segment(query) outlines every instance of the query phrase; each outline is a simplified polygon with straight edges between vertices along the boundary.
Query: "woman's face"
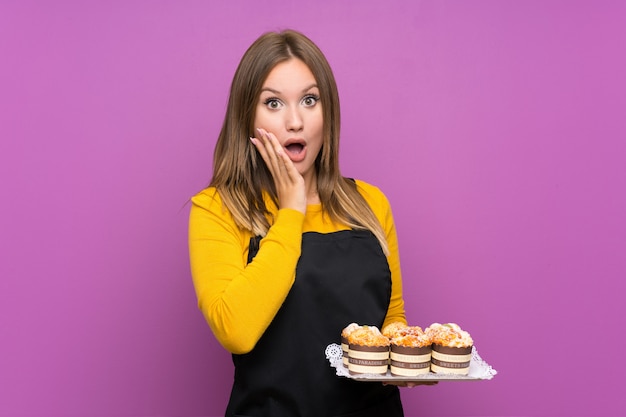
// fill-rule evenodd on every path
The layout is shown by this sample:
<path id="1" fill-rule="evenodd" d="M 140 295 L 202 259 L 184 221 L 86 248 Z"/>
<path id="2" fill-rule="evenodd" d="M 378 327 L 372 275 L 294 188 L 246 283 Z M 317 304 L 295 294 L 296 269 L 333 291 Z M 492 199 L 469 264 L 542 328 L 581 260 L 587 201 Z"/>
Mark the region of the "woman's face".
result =
<path id="1" fill-rule="evenodd" d="M 294 58 L 276 65 L 270 72 L 263 85 L 256 108 L 254 125 L 255 129 L 260 128 L 274 134 L 299 172 L 305 179 L 312 180 L 315 175 L 315 168 L 314 163 L 323 143 L 323 117 L 318 87 L 315 78 L 307 65 L 298 59 Z"/>

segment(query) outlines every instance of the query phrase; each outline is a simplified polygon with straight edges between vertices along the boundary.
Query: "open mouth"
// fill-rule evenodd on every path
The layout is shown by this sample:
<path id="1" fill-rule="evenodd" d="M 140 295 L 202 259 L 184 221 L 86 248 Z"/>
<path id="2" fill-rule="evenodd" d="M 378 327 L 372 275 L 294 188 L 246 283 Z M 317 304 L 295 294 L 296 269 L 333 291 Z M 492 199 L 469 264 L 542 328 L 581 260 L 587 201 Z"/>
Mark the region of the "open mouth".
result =
<path id="1" fill-rule="evenodd" d="M 288 156 L 294 163 L 303 161 L 305 159 L 307 150 L 306 149 L 305 142 L 302 140 L 297 139 L 293 140 L 289 140 L 284 144 L 284 148 Z"/>
<path id="2" fill-rule="evenodd" d="M 297 154 L 301 153 L 304 148 L 304 145 L 300 143 L 292 143 L 288 145 L 284 148 L 290 153 L 293 154 Z"/>

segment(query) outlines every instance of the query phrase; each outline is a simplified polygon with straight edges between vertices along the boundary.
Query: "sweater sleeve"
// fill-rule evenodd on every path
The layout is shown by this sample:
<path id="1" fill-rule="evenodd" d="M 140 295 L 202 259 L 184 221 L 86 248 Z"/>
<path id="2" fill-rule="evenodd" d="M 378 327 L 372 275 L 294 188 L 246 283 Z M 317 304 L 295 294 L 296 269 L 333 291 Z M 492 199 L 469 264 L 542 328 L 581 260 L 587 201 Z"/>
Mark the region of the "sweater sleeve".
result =
<path id="1" fill-rule="evenodd" d="M 251 351 L 273 319 L 280 308 L 295 280 L 294 272 L 300 255 L 304 214 L 292 209 L 279 209 L 274 223 L 261 241 L 258 253 L 252 262 L 247 264 L 245 257 L 248 251 L 250 233 L 238 228 L 229 212 L 225 208 L 216 190 L 209 188 L 192 198 L 189 225 L 189 247 L 191 271 L 199 307 L 218 341 L 231 353 L 241 354 Z"/>
<path id="2" fill-rule="evenodd" d="M 382 225 L 386 238 L 389 250 L 389 254 L 387 258 L 391 274 L 392 286 L 391 297 L 388 311 L 384 322 L 383 327 L 391 323 L 399 321 L 407 324 L 403 297 L 402 280 L 398 243 L 396 230 L 390 203 L 384 194 L 376 187 L 361 181 L 357 181 L 359 190 L 367 201 Z"/>

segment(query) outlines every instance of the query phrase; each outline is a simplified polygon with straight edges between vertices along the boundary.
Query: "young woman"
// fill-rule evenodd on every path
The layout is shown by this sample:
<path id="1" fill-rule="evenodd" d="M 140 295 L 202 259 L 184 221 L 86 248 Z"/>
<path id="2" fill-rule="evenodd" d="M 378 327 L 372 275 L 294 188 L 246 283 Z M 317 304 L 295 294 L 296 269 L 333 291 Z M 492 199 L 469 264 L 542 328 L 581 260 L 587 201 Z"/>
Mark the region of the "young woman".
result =
<path id="1" fill-rule="evenodd" d="M 378 187 L 340 175 L 338 159 L 340 116 L 338 93 L 332 70 L 319 48 L 304 35 L 291 30 L 266 34 L 257 39 L 244 54 L 233 79 L 225 119 L 215 148 L 212 180 L 210 186 L 192 198 L 189 231 L 190 260 L 199 306 L 218 341 L 233 354 L 235 377 L 226 416 L 403 416 L 398 387 L 374 382 L 359 382 L 336 376 L 323 354 L 327 344 L 339 341 L 341 330 L 351 322 L 381 327 L 396 320 L 406 323 L 396 233 L 389 203 Z"/>

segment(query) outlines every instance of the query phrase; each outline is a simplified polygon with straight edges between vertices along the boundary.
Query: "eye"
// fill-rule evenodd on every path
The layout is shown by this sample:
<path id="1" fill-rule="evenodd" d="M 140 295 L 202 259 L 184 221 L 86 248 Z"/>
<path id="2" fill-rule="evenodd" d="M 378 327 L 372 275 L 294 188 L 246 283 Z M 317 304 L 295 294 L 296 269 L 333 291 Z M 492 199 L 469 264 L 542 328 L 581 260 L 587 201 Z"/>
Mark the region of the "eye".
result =
<path id="1" fill-rule="evenodd" d="M 312 94 L 306 96 L 302 99 L 302 103 L 307 107 L 311 107 L 315 106 L 320 99 L 319 96 Z"/>
<path id="2" fill-rule="evenodd" d="M 264 105 L 273 110 L 278 109 L 281 107 L 281 102 L 276 98 L 269 98 L 264 101 Z"/>

